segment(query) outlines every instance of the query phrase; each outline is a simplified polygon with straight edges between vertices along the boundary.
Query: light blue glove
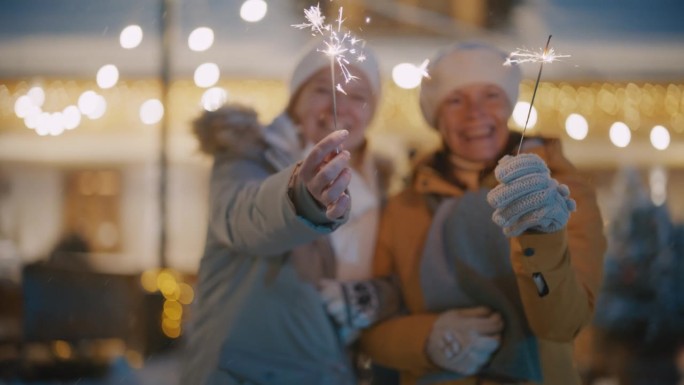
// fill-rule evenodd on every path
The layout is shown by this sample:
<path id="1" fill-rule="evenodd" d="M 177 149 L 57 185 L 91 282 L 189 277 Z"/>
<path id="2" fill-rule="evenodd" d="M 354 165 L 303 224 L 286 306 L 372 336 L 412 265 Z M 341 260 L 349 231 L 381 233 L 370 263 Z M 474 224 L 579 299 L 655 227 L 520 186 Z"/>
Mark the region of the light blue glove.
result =
<path id="1" fill-rule="evenodd" d="M 502 158 L 495 170 L 495 175 L 500 184 L 490 191 L 487 196 L 488 202 L 495 210 L 492 216 L 493 222 L 502 227 L 505 235 L 511 237 L 517 236 L 528 230 L 532 230 L 549 233 L 562 229 L 567 223 L 571 212 L 576 210 L 576 202 L 569 197 L 570 191 L 566 185 L 561 185 L 551 177 L 548 167 L 540 157 L 534 154 L 520 154 L 516 156 L 507 155 Z"/>
<path id="2" fill-rule="evenodd" d="M 341 281 L 326 279 L 322 279 L 319 283 L 319 291 L 327 312 L 338 326 L 338 331 L 342 340 L 347 344 L 352 342 L 360 334 L 360 329 L 368 327 L 376 320 L 379 306 L 379 301 L 377 292 L 371 281 Z"/>

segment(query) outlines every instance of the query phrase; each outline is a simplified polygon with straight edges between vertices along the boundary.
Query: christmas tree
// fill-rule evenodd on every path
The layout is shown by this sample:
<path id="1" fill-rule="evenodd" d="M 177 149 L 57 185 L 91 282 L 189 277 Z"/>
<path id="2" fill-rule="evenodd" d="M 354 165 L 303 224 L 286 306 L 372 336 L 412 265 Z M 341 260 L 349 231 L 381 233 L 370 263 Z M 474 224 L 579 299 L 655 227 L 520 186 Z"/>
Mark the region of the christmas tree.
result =
<path id="1" fill-rule="evenodd" d="M 614 199 L 607 231 L 608 247 L 605 259 L 604 284 L 598 298 L 594 323 L 610 339 L 627 343 L 634 343 L 644 348 L 651 346 L 659 350 L 676 343 L 684 328 L 683 267 L 683 232 L 681 227 L 675 227 L 672 223 L 665 205 L 655 205 L 649 198 L 648 192 L 636 170 L 624 169 L 617 177 L 614 186 Z"/>

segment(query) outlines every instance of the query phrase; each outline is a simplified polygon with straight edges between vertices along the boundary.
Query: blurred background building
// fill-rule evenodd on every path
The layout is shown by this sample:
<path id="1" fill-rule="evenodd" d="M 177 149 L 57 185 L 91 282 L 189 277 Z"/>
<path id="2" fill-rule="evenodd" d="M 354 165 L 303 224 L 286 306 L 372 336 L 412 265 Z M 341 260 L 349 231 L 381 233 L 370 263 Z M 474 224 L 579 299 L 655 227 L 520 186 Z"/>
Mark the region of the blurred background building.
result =
<path id="1" fill-rule="evenodd" d="M 240 102 L 254 106 L 265 123 L 283 110 L 287 96 L 287 78 L 303 46 L 314 36 L 291 26 L 305 21 L 303 10 L 320 2 L 303 0 L 4 0 L 0 5 L 0 271 L 5 281 L 21 284 L 24 266 L 43 263 L 61 252 L 80 257 L 80 268 L 98 274 L 135 278 L 144 298 L 126 302 L 134 310 L 143 301 L 158 297 L 156 312 L 132 323 L 152 325 L 143 337 L 113 332 L 111 337 L 145 339 L 149 348 L 131 343 L 143 356 L 127 360 L 141 367 L 150 346 L 182 337 L 187 308 L 192 301 L 192 280 L 201 255 L 206 227 L 209 160 L 200 154 L 190 131 L 190 121 L 204 109 L 215 109 L 224 102 Z M 440 48 L 456 41 L 482 39 L 512 51 L 526 48 L 540 53 L 550 34 L 556 53 L 570 55 L 544 67 L 527 133 L 561 137 L 568 156 L 598 187 L 601 207 L 609 225 L 613 175 L 626 166 L 636 168 L 645 182 L 653 205 L 665 208 L 674 223 L 684 220 L 684 42 L 683 3 L 673 0 L 640 1 L 545 0 L 322 0 L 319 7 L 331 20 L 343 6 L 346 26 L 373 47 L 380 57 L 383 74 L 383 100 L 371 134 L 378 147 L 396 158 L 405 173 L 411 157 L 428 151 L 438 143 L 436 134 L 422 121 L 417 102 L 420 65 Z M 527 114 L 540 64 L 523 64 L 524 79 L 519 103 L 510 124 L 520 130 Z M 9 301 L 27 294 L 20 290 L 0 300 L 0 317 L 20 313 L 22 301 Z M 22 335 L 22 324 L 0 323 L 0 335 Z"/>

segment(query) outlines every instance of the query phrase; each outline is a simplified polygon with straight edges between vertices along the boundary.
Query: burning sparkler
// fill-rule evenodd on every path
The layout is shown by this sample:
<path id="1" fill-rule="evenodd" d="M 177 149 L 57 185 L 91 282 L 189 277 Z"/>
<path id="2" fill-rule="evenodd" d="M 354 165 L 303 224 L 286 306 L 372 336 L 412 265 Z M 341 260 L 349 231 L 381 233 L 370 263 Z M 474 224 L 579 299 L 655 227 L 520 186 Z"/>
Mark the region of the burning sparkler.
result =
<path id="1" fill-rule="evenodd" d="M 350 62 L 346 55 L 354 56 L 355 60 L 362 63 L 366 58 L 361 49 L 356 47 L 363 41 L 354 36 L 348 31 L 343 31 L 343 24 L 344 20 L 342 7 L 339 8 L 339 13 L 334 25 L 325 23 L 325 16 L 321 14 L 320 6 L 316 5 L 304 10 L 304 14 L 307 21 L 306 23 L 296 24 L 291 26 L 300 29 L 310 29 L 313 36 L 320 36 L 324 37 L 324 42 L 327 49 L 320 51 L 330 57 L 330 63 L 332 84 L 333 116 L 334 129 L 337 130 L 337 112 L 336 91 L 346 94 L 341 84 L 335 82 L 335 64 L 336 62 L 345 80 L 345 84 L 357 78 L 350 71 L 347 66 Z"/>
<path id="2" fill-rule="evenodd" d="M 524 136 L 530 117 L 537 91 L 544 63 L 550 63 L 556 61 L 560 58 L 570 57 L 570 55 L 564 55 L 556 54 L 553 48 L 549 48 L 549 45 L 552 35 L 549 35 L 544 50 L 540 52 L 536 52 L 524 49 L 520 49 L 511 53 L 504 63 L 506 65 L 529 63 L 540 63 L 540 67 L 534 88 L 526 120 L 523 129 L 518 151 L 518 155 L 521 149 Z"/>

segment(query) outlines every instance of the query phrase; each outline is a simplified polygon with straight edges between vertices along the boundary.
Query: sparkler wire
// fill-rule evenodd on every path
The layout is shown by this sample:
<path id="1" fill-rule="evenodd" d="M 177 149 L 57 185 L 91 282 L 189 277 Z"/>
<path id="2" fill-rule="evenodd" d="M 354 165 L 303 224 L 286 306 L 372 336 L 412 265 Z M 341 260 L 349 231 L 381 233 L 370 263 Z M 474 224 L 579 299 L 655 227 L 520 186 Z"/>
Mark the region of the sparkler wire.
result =
<path id="1" fill-rule="evenodd" d="M 544 60 L 541 60 L 540 66 L 538 74 L 533 92 L 524 127 L 522 133 L 517 154 L 519 154 L 521 150 L 524 137 L 525 133 L 529 120 L 533 106 L 541 76 L 543 68 Z M 545 48 L 543 53 L 546 54 L 548 51 L 549 45 L 552 35 L 549 35 Z"/>

